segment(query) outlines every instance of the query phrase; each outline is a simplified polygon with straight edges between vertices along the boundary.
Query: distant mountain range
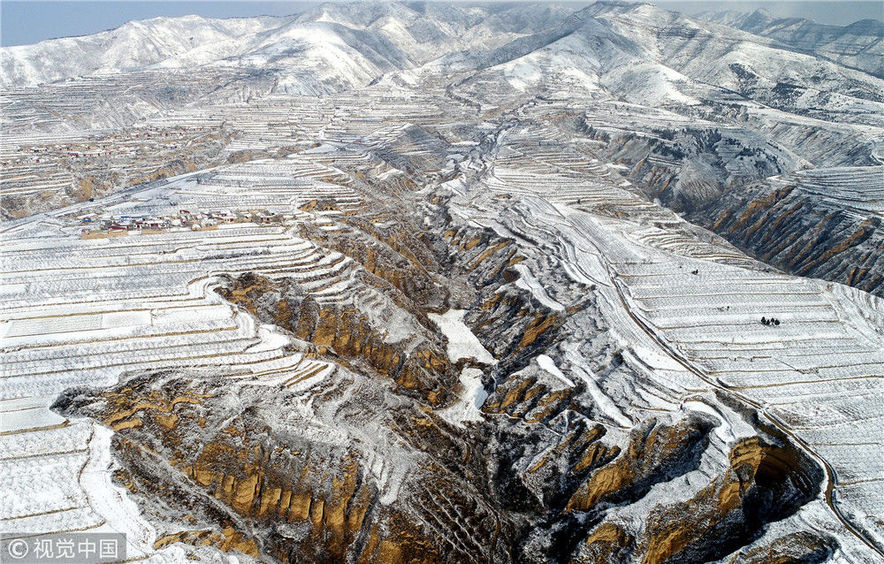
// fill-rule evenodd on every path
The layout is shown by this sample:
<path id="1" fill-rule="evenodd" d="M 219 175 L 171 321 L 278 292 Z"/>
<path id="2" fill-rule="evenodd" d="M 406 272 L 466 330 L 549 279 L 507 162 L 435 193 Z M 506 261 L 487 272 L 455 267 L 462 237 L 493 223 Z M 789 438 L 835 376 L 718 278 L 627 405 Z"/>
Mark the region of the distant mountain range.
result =
<path id="1" fill-rule="evenodd" d="M 436 4 L 323 4 L 296 16 L 214 19 L 191 16 L 130 22 L 118 28 L 93 35 L 50 40 L 33 45 L 0 49 L 0 83 L 5 88 L 37 85 L 80 76 L 103 75 L 149 69 L 189 69 L 208 66 L 268 70 L 279 78 L 279 90 L 310 92 L 335 91 L 364 85 L 388 73 L 416 70 L 427 65 L 434 69 L 473 70 L 505 64 L 529 55 L 528 65 L 555 57 L 589 75 L 590 80 L 634 98 L 666 97 L 670 92 L 683 102 L 691 96 L 676 85 L 689 79 L 739 90 L 748 82 L 787 82 L 795 86 L 795 77 L 813 77 L 813 83 L 796 85 L 825 90 L 834 79 L 856 85 L 847 93 L 865 99 L 878 99 L 880 86 L 863 87 L 850 71 L 822 63 L 825 59 L 881 77 L 884 72 L 883 23 L 868 19 L 845 27 L 826 26 L 799 19 L 775 19 L 762 11 L 709 13 L 695 19 L 673 14 L 647 4 L 600 2 L 579 11 L 556 5 L 532 5 L 473 7 Z M 636 79 L 649 83 L 636 89 Z"/>
<path id="2" fill-rule="evenodd" d="M 777 18 L 762 9 L 749 13 L 734 11 L 709 12 L 698 15 L 698 19 L 734 27 L 758 35 L 776 40 L 792 48 L 817 55 L 864 71 L 880 78 L 884 77 L 884 46 L 881 41 L 884 36 L 884 22 L 872 19 L 865 19 L 846 26 L 823 25 L 804 18 Z"/>
<path id="3" fill-rule="evenodd" d="M 876 563 L 884 553 L 884 426 L 884 88 L 880 21 L 838 27 L 731 12 L 688 17 L 647 4 L 373 3 L 321 4 L 296 16 L 215 20 L 194 16 L 131 22 L 111 31 L 0 50 L 0 264 L 6 266 L 0 286 L 0 469 L 4 526 L 22 541 L 49 530 L 126 532 L 130 559 L 171 562 L 771 563 Z"/>
<path id="4" fill-rule="evenodd" d="M 326 4 L 291 17 L 264 17 L 233 19 L 209 19 L 198 16 L 171 18 L 163 17 L 128 23 L 116 29 L 88 36 L 49 40 L 33 45 L 4 48 L 0 53 L 3 87 L 30 86 L 84 75 L 117 73 L 159 68 L 192 68 L 202 66 L 273 68 L 284 80 L 286 68 L 308 68 L 313 71 L 314 79 L 326 89 L 338 89 L 362 85 L 387 72 L 412 68 L 451 51 L 498 47 L 516 38 L 559 25 L 571 10 L 552 6 L 527 6 L 505 10 L 501 8 L 475 9 L 433 4 L 409 7 L 401 4 Z"/>

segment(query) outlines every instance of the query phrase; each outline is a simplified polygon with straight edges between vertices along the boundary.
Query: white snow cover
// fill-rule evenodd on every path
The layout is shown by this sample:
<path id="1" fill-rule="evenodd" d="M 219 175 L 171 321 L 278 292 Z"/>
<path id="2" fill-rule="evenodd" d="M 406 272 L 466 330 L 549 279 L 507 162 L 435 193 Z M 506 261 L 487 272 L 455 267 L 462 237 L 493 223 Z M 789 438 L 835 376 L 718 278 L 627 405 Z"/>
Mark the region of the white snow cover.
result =
<path id="1" fill-rule="evenodd" d="M 733 118 L 770 124 L 769 144 L 786 165 L 777 179 L 851 214 L 882 215 L 881 167 L 818 167 L 791 151 L 815 142 L 828 146 L 826 130 L 878 145 L 869 158 L 881 162 L 883 80 L 753 35 L 671 14 L 652 6 L 613 3 L 591 5 L 564 28 L 558 18 L 501 31 L 479 6 L 456 11 L 478 24 L 459 23 L 426 5 L 426 15 L 400 4 L 323 5 L 298 18 L 157 18 L 91 36 L 0 49 L 0 87 L 7 90 L 83 76 L 70 91 L 107 86 L 135 71 L 171 85 L 198 71 L 212 71 L 211 89 L 231 72 L 273 77 L 267 89 L 306 97 L 270 95 L 248 80 L 235 95 L 212 93 L 173 111 L 154 99 L 111 97 L 80 123 L 103 124 L 102 115 L 125 111 L 178 127 L 224 122 L 236 134 L 226 151 L 273 151 L 294 142 L 317 147 L 279 160 L 267 159 L 195 173 L 70 207 L 71 215 L 167 214 L 180 208 L 265 209 L 285 215 L 286 225 L 231 224 L 200 232 L 181 231 L 107 239 L 78 239 L 80 226 L 60 211 L 0 224 L 0 330 L 4 353 L 0 376 L 0 519 L 12 533 L 108 528 L 131 533 L 139 556 L 152 553 L 153 533 L 123 492 L 109 483 L 109 432 L 93 423 L 63 418 L 47 408 L 69 386 L 112 386 L 126 370 L 204 367 L 217 373 L 251 374 L 256 382 L 303 392 L 333 378 L 336 366 L 285 350 L 292 338 L 224 302 L 212 290 L 217 274 L 251 272 L 296 278 L 323 303 L 345 301 L 372 310 L 370 322 L 392 344 L 411 338 L 417 328 L 406 325 L 407 314 L 375 292 L 354 292 L 354 261 L 297 237 L 301 203 L 331 198 L 341 210 L 353 210 L 362 196 L 343 181 L 334 159 L 372 165 L 377 179 L 394 183 L 406 174 L 369 153 L 416 123 L 433 123 L 435 107 L 389 99 L 445 90 L 444 127 L 479 112 L 484 141 L 450 135 L 456 154 L 432 155 L 416 143 L 406 157 L 441 157 L 452 197 L 452 221 L 485 227 L 530 249 L 538 244 L 549 259 L 520 262 L 516 284 L 553 312 L 565 312 L 590 287 L 608 338 L 622 347 L 622 361 L 654 385 L 633 387 L 589 366 L 576 345 L 536 356 L 536 366 L 567 386 L 583 381 L 599 418 L 625 430 L 647 411 L 698 412 L 717 420 L 711 452 L 750 432 L 739 416 L 715 401 L 715 391 L 734 393 L 805 443 L 809 453 L 832 464 L 835 499 L 842 511 L 881 542 L 884 473 L 881 375 L 884 371 L 884 307 L 881 300 L 854 288 L 767 271 L 737 250 L 691 236 L 680 218 L 633 192 L 628 165 L 603 162 L 594 152 L 603 143 L 548 127 L 531 117 L 533 104 L 558 104 L 559 116 L 585 112 L 586 123 L 616 135 L 647 119 L 655 127 L 715 127 L 704 107 L 675 112 L 723 96 L 734 108 Z M 821 497 L 784 522 L 769 524 L 773 534 L 795 527 L 828 531 L 843 541 L 835 561 L 868 562 L 866 550 L 840 524 Z M 430 316 L 448 338 L 449 357 L 496 363 L 465 323 L 463 309 Z M 457 426 L 478 420 L 485 395 L 478 368 L 461 373 L 459 400 L 441 414 Z M 3 146 L 63 142 L 64 136 L 31 137 L 43 114 L 65 115 L 79 102 L 62 100 L 62 107 L 26 106 L 21 135 Z M 380 457 L 368 463 L 387 504 L 395 502 L 405 471 Z M 782 83 L 803 88 L 792 114 L 755 95 Z M 691 491 L 703 482 L 702 470 L 654 487 L 648 503 L 666 501 L 673 490 Z M 693 161 L 682 170 L 678 190 L 711 174 L 713 163 Z M 345 228 L 334 212 L 311 217 L 321 231 L 334 234 Z M 330 427 L 314 431 L 316 440 L 346 441 L 347 434 Z M 183 561 L 184 550 L 170 546 L 149 561 Z M 377 87 L 345 92 L 341 98 L 307 98 L 375 82 Z M 776 328 L 761 326 L 757 319 L 774 314 L 784 323 Z M 649 506 L 636 505 L 630 518 L 645 520 Z M 551 137 L 580 151 L 543 146 Z M 857 180 L 840 185 L 830 179 L 842 172 Z M 37 176 L 39 191 L 55 185 Z M 310 418 L 309 405 L 291 406 Z M 6 113 L 19 107 L 12 94 Z M 61 130 L 80 127 L 63 120 Z"/>
<path id="2" fill-rule="evenodd" d="M 0 332 L 4 349 L 0 371 L 0 485 L 7 498 L 0 511 L 7 532 L 24 534 L 71 530 L 111 530 L 128 533 L 130 557 L 150 557 L 155 561 L 179 562 L 185 553 L 175 546 L 154 552 L 155 531 L 145 522 L 125 491 L 111 484 L 110 430 L 88 420 L 65 418 L 48 409 L 60 392 L 74 386 L 110 386 L 126 372 L 139 369 L 209 367 L 213 374 L 252 374 L 256 382 L 304 391 L 330 377 L 336 367 L 284 349 L 293 343 L 291 336 L 230 305 L 214 292 L 218 273 L 256 272 L 302 279 L 319 301 L 370 299 L 379 318 L 370 320 L 379 328 L 402 323 L 397 308 L 366 295 L 354 296 L 348 285 L 353 279 L 353 264 L 338 253 L 321 252 L 314 244 L 294 236 L 288 227 L 236 223 L 209 230 L 171 229 L 164 233 L 97 239 L 80 239 L 78 222 L 55 220 L 51 229 L 42 228 L 47 219 L 37 216 L 0 230 L 3 300 L 0 304 Z M 248 177 L 251 182 L 237 189 L 190 181 L 188 175 L 81 206 L 121 214 L 146 215 L 176 213 L 179 208 L 236 210 L 275 207 L 291 214 L 302 201 L 325 197 L 328 190 L 344 209 L 356 196 L 345 188 L 313 179 L 335 173 L 331 168 L 293 158 L 283 164 L 252 163 L 217 169 L 217 178 Z M 302 179 L 296 190 L 279 191 L 274 183 L 280 172 L 288 179 Z M 385 499 L 395 498 L 395 476 L 385 476 Z M 408 328 L 396 327 L 396 333 L 408 332 Z M 217 552 L 203 555 L 218 559 Z"/>
<path id="3" fill-rule="evenodd" d="M 566 377 L 562 371 L 558 367 L 553 359 L 543 353 L 534 358 L 538 365 L 542 369 L 558 378 L 569 387 L 573 387 L 575 385 L 573 381 Z"/>
<path id="4" fill-rule="evenodd" d="M 546 249 L 559 249 L 554 271 L 566 274 L 573 282 L 594 287 L 608 333 L 624 347 L 623 359 L 635 370 L 646 373 L 659 389 L 637 390 L 638 398 L 602 379 L 587 366 L 576 343 L 565 346 L 566 373 L 582 379 L 601 416 L 624 428 L 632 428 L 629 405 L 640 399 L 653 409 L 697 411 L 717 419 L 715 435 L 724 445 L 752 431 L 736 415 L 698 393 L 727 389 L 763 412 L 785 431 L 805 442 L 812 458 L 825 458 L 835 471 L 838 507 L 871 531 L 876 531 L 872 516 L 882 501 L 880 488 L 874 487 L 884 476 L 879 446 L 884 440 L 881 434 L 880 371 L 884 364 L 884 337 L 881 300 L 864 292 L 830 283 L 769 272 L 735 254 L 731 248 L 697 240 L 652 237 L 638 222 L 587 213 L 564 203 L 566 197 L 590 202 L 601 189 L 610 201 L 612 189 L 587 183 L 572 196 L 559 191 L 541 198 L 538 187 L 562 183 L 553 171 L 546 178 L 534 171 L 526 188 L 517 183 L 500 183 L 500 168 L 492 179 L 472 184 L 450 183 L 456 194 L 451 216 L 497 231 L 500 236 L 526 242 L 526 250 L 539 243 Z M 814 526 L 842 531 L 844 561 L 863 562 L 867 552 L 863 544 L 842 527 L 822 500 L 801 512 Z M 519 194 L 519 198 L 498 210 L 491 205 L 503 194 Z M 779 327 L 765 327 L 758 322 L 763 314 L 783 320 Z M 699 482 L 686 475 L 687 482 L 673 486 L 689 490 Z M 555 375 L 548 362 L 538 359 L 538 365 Z M 702 258 L 692 258 L 693 249 L 703 249 Z M 642 204 L 644 214 L 660 213 Z M 665 500 L 665 487 L 658 494 Z"/>
<path id="5" fill-rule="evenodd" d="M 564 306 L 552 299 L 542 285 L 537 280 L 526 265 L 519 263 L 512 268 L 520 274 L 520 278 L 516 280 L 517 287 L 524 289 L 530 292 L 540 303 L 554 311 L 564 311 Z"/>
<path id="6" fill-rule="evenodd" d="M 463 321 L 465 310 L 450 309 L 443 314 L 430 313 L 428 317 L 436 324 L 448 339 L 447 352 L 450 359 L 455 362 L 461 359 L 474 359 L 479 362 L 490 364 L 497 362 Z"/>
<path id="7" fill-rule="evenodd" d="M 480 409 L 489 394 L 484 390 L 481 379 L 482 371 L 475 368 L 463 368 L 460 378 L 461 391 L 457 402 L 438 412 L 441 416 L 451 423 L 460 426 L 466 422 L 483 420 L 483 415 Z"/>

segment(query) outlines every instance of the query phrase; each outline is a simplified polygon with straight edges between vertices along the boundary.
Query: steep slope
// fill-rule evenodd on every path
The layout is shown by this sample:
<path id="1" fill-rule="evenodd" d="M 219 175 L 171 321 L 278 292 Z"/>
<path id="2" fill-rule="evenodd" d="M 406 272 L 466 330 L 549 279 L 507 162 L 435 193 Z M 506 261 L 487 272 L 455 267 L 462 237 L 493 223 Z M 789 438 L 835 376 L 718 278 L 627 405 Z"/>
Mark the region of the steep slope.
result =
<path id="1" fill-rule="evenodd" d="M 278 75 L 285 91 L 298 90 L 298 79 L 307 83 L 299 86 L 301 93 L 319 93 L 362 86 L 390 70 L 401 70 L 450 52 L 477 48 L 493 48 L 520 36 L 558 25 L 571 10 L 559 7 L 519 7 L 513 10 L 494 8 L 469 8 L 417 4 L 410 6 L 389 2 L 320 5 L 298 16 L 279 18 L 208 19 L 196 16 L 130 22 L 117 29 L 89 36 L 45 41 L 35 45 L 0 49 L 1 84 L 4 88 L 31 86 L 80 76 L 111 75 L 150 68 L 187 69 L 209 65 L 253 69 Z"/>
<path id="2" fill-rule="evenodd" d="M 747 98 L 789 112 L 840 121 L 856 121 L 880 125 L 884 108 L 882 94 L 884 83 L 880 79 L 807 55 L 779 48 L 771 41 L 723 26 L 708 24 L 645 4 L 625 4 L 599 2 L 586 9 L 593 17 L 608 22 L 613 30 L 637 41 L 658 61 L 701 84 L 738 93 Z"/>
<path id="3" fill-rule="evenodd" d="M 156 64 L 3 92 L 2 184 L 5 219 L 0 229 L 0 488 L 7 495 L 0 516 L 11 535 L 91 529 L 128 532 L 130 560 L 241 562 L 803 562 L 872 563 L 884 555 L 881 375 L 884 371 L 882 220 L 880 79 L 767 38 L 641 5 L 602 3 L 577 11 L 547 6 L 333 3 L 237 36 L 177 51 Z"/>
<path id="4" fill-rule="evenodd" d="M 802 52 L 813 53 L 847 66 L 862 70 L 879 78 L 884 78 L 884 23 L 877 20 L 861 20 L 845 26 L 824 25 L 802 18 L 775 18 L 763 9 L 750 13 L 729 11 L 704 13 L 696 16 L 701 19 L 737 28 L 758 35 L 771 38 Z"/>
<path id="5" fill-rule="evenodd" d="M 630 103 L 667 108 L 673 114 L 663 115 L 624 105 L 586 112 L 583 129 L 601 146 L 595 149 L 602 158 L 628 164 L 631 178 L 650 198 L 657 198 L 696 223 L 720 233 L 747 252 L 789 272 L 843 282 L 881 293 L 878 271 L 880 210 L 862 206 L 837 212 L 845 189 L 849 201 L 878 202 L 880 171 L 874 168 L 821 171 L 813 191 L 798 191 L 801 201 L 781 201 L 775 187 L 761 193 L 752 185 L 767 178 L 817 166 L 867 166 L 879 163 L 878 148 L 882 134 L 880 79 L 780 47 L 745 33 L 702 23 L 644 4 L 598 3 L 576 15 L 572 29 L 561 29 L 561 36 L 539 34 L 514 42 L 492 53 L 509 55 L 504 63 L 486 67 L 458 83 L 458 89 L 489 106 L 504 92 L 516 105 L 525 92 L 562 100 L 582 95 L 590 106 L 605 92 Z M 790 211 L 788 222 L 759 203 L 770 200 Z M 543 45 L 523 55 L 516 47 L 537 40 Z M 856 86 L 850 101 L 833 91 L 848 93 L 844 86 Z M 851 127 L 845 121 L 869 122 L 873 127 Z M 701 116 L 711 121 L 702 125 L 690 116 Z M 619 113 L 632 117 L 625 127 Z M 848 187 L 851 178 L 863 179 Z M 758 75 L 748 65 L 759 67 Z M 779 179 L 771 183 L 783 187 Z"/>
<path id="6" fill-rule="evenodd" d="M 627 167 L 629 179 L 646 194 L 697 224 L 720 234 L 751 255 L 784 271 L 841 282 L 881 295 L 881 271 L 882 169 L 868 161 L 861 163 L 869 166 L 813 167 L 811 163 L 760 136 L 741 129 L 727 129 L 679 121 L 660 129 L 651 119 L 626 131 L 603 113 L 587 113 L 580 129 L 598 144 L 592 150 L 602 159 L 616 160 Z M 822 123 L 813 134 L 832 146 L 840 140 Z M 851 146 L 857 139 L 841 140 Z"/>
<path id="7" fill-rule="evenodd" d="M 87 36 L 48 40 L 34 45 L 0 48 L 0 85 L 4 88 L 29 86 L 94 74 L 116 74 L 139 69 L 196 51 L 204 60 L 226 56 L 230 51 L 236 51 L 237 40 L 280 24 L 276 18 L 209 19 L 198 16 L 186 16 L 177 18 L 160 17 L 148 20 L 130 22 L 116 29 Z"/>
<path id="8" fill-rule="evenodd" d="M 495 49 L 441 57 L 416 74 L 480 72 L 465 82 L 505 81 L 521 92 L 539 87 L 547 94 L 577 86 L 584 94 L 602 87 L 615 97 L 638 104 L 670 107 L 680 112 L 685 106 L 710 106 L 715 111 L 732 112 L 734 103 L 750 101 L 792 113 L 830 121 L 853 122 L 882 126 L 884 82 L 870 75 L 806 54 L 783 48 L 777 42 L 721 25 L 699 21 L 646 4 L 598 2 L 566 19 L 563 24 L 510 42 Z"/>
<path id="9" fill-rule="evenodd" d="M 694 220 L 709 227 L 766 262 L 796 274 L 837 281 L 882 296 L 884 292 L 884 233 L 881 227 L 884 208 L 884 167 L 814 169 L 767 180 L 759 186 L 747 186 L 739 192 L 732 192 L 689 215 Z"/>
<path id="10" fill-rule="evenodd" d="M 282 158 L 262 159 L 200 171 L 8 226 L 3 259 L 17 265 L 6 276 L 4 409 L 39 411 L 39 426 L 11 416 L 1 444 L 13 494 L 2 515 L 21 533 L 108 523 L 131 530 L 133 555 L 175 559 L 218 550 L 270 561 L 444 561 L 547 562 L 553 560 L 697 562 L 750 556 L 768 561 L 788 546 L 795 557 L 869 562 L 878 533 L 875 449 L 854 444 L 841 423 L 851 421 L 872 444 L 878 439 L 875 374 L 882 361 L 875 321 L 881 304 L 865 294 L 775 273 L 626 188 L 618 169 L 596 160 L 554 129 L 555 115 L 540 105 L 523 119 L 485 133 L 481 152 L 447 142 L 419 127 L 383 125 L 352 143 L 337 141 Z M 201 206 L 274 211 L 272 224 L 240 222 L 198 230 L 188 228 L 94 239 L 77 237 L 80 214 L 163 215 Z M 51 463 L 58 487 L 39 499 L 28 495 L 27 479 Z M 105 473 L 114 460 L 114 480 L 100 485 L 78 481 L 81 466 Z M 27 454 L 42 432 L 58 438 L 41 446 L 36 465 Z M 134 502 L 124 511 L 101 502 L 111 495 Z M 721 280 L 729 281 L 725 304 L 700 298 L 722 293 Z M 808 402 L 838 417 L 807 417 Z M 783 320 L 775 327 L 758 323 L 763 315 Z M 820 355 L 839 359 L 812 370 Z"/>

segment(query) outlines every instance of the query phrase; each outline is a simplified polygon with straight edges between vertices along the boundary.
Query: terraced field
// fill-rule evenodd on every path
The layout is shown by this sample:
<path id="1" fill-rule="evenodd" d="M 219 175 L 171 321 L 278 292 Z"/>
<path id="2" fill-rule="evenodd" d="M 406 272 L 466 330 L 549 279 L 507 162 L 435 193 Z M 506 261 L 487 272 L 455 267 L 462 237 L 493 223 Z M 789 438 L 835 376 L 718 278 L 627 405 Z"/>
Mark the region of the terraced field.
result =
<path id="1" fill-rule="evenodd" d="M 3 230 L 2 326 L 3 352 L 0 393 L 3 490 L 11 495 L 0 518 L 9 532 L 32 533 L 48 531 L 111 530 L 129 533 L 130 557 L 151 554 L 153 529 L 141 519 L 119 511 L 120 489 L 110 484 L 110 432 L 99 424 L 59 416 L 48 409 L 61 391 L 74 386 L 111 386 L 125 372 L 183 369 L 297 389 L 314 386 L 334 373 L 336 366 L 288 348 L 292 338 L 232 306 L 213 291 L 219 273 L 235 276 L 246 272 L 294 280 L 320 303 L 350 303 L 371 298 L 372 291 L 359 285 L 353 260 L 293 235 L 289 225 L 229 224 L 212 231 L 178 231 L 81 240 L 76 223 L 41 220 L 8 225 Z M 158 213 L 175 206 L 213 206 L 273 208 L 301 218 L 311 216 L 297 207 L 313 199 L 331 200 L 341 212 L 325 212 L 319 220 L 329 223 L 361 204 L 359 193 L 317 178 L 344 180 L 344 175 L 316 162 L 293 161 L 284 163 L 235 165 L 162 183 L 137 193 L 130 199 L 115 198 L 101 209 L 115 213 Z M 41 497 L 32 496 L 35 476 L 42 480 Z"/>
<path id="2" fill-rule="evenodd" d="M 127 534 L 129 562 L 748 562 L 878 562 L 884 555 L 884 404 L 884 274 L 881 79 L 762 36 L 643 5 L 600 2 L 584 8 L 544 5 L 324 4 L 292 17 L 225 20 L 158 18 L 96 35 L 1 51 L 6 89 L 0 95 L 0 474 L 0 530 L 26 540 L 42 532 L 103 531 Z M 122 62 L 109 52 L 147 57 Z"/>
<path id="3" fill-rule="evenodd" d="M 479 222 L 528 246 L 541 246 L 558 258 L 545 267 L 564 270 L 573 283 L 595 284 L 607 298 L 605 317 L 623 320 L 611 326 L 639 353 L 650 356 L 644 363 L 661 371 L 660 357 L 673 360 L 665 405 L 682 404 L 692 395 L 723 391 L 756 408 L 797 439 L 814 457 L 827 461 L 831 490 L 825 499 L 833 507 L 819 512 L 847 516 L 846 527 L 857 527 L 879 539 L 882 532 L 875 516 L 883 501 L 880 493 L 884 470 L 879 454 L 881 413 L 879 402 L 884 356 L 881 300 L 850 288 L 770 272 L 749 260 L 720 240 L 673 236 L 678 226 L 660 239 L 637 227 L 648 222 L 647 208 L 633 206 L 626 192 L 608 185 L 607 213 L 600 214 L 589 205 L 585 213 L 575 199 L 603 198 L 603 183 L 569 190 L 556 174 L 542 175 L 532 163 L 522 171 L 509 171 L 502 182 L 496 167 L 489 182 L 459 194 L 456 201 L 481 209 Z M 605 390 L 619 404 L 643 405 L 648 391 L 630 400 L 615 385 Z M 500 207 L 500 196 L 515 191 L 524 197 L 526 203 Z M 565 197 L 559 189 L 539 200 L 544 190 L 529 187 L 564 186 Z M 561 283 L 552 284 L 536 273 L 542 288 L 561 287 Z M 776 319 L 778 323 L 762 324 L 762 319 Z M 665 216 L 660 207 L 652 219 Z M 535 290 L 538 301 L 546 299 Z"/>

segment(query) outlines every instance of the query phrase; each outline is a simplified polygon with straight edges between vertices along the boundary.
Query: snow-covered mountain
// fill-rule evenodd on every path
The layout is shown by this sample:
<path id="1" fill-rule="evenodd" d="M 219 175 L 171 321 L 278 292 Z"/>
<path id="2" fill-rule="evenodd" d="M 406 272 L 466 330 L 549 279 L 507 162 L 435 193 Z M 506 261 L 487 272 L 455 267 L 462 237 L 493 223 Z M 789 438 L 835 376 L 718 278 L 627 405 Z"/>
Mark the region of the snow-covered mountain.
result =
<path id="1" fill-rule="evenodd" d="M 14 86 L 29 86 L 94 74 L 115 74 L 138 70 L 178 58 L 188 58 L 201 64 L 228 56 L 237 50 L 240 42 L 279 23 L 277 18 L 265 18 L 209 19 L 198 16 L 162 17 L 126 23 L 121 27 L 92 35 L 48 40 L 32 45 L 8 47 L 0 49 L 0 85 L 6 88 Z"/>
<path id="2" fill-rule="evenodd" d="M 565 7 L 535 6 L 468 8 L 454 5 L 374 3 L 321 5 L 295 17 L 211 20 L 198 17 L 164 18 L 129 23 L 117 29 L 86 37 L 53 40 L 0 50 L 3 87 L 28 86 L 87 75 L 109 75 L 141 70 L 213 68 L 246 69 L 275 77 L 275 91 L 307 94 L 337 91 L 364 86 L 390 73 L 405 72 L 412 81 L 416 75 L 491 70 L 504 74 L 517 89 L 568 78 L 587 90 L 603 88 L 627 101 L 650 104 L 688 104 L 733 91 L 773 107 L 816 114 L 821 109 L 856 116 L 881 116 L 884 84 L 878 79 L 811 54 L 781 48 L 784 38 L 765 32 L 769 39 L 713 23 L 698 21 L 648 5 L 601 2 L 574 13 Z M 867 33 L 853 41 L 870 61 L 882 59 L 877 51 L 882 30 L 867 22 L 857 27 Z M 729 15 L 716 19 L 755 31 L 757 16 L 737 21 Z M 821 39 L 812 41 L 822 50 Z"/>
<path id="3" fill-rule="evenodd" d="M 443 88 L 448 95 L 478 108 L 494 108 L 504 100 L 517 105 L 531 95 L 552 99 L 614 100 L 726 124 L 744 123 L 749 130 L 724 136 L 741 149 L 738 156 L 718 157 L 722 149 L 705 145 L 710 125 L 672 143 L 690 140 L 716 153 L 711 163 L 705 151 L 693 157 L 691 144 L 668 149 L 689 156 L 677 161 L 683 177 L 662 192 L 662 200 L 683 212 L 705 206 L 722 192 L 716 185 L 761 180 L 773 171 L 788 173 L 814 166 L 868 165 L 879 162 L 879 133 L 884 124 L 884 80 L 818 53 L 851 43 L 870 61 L 880 60 L 881 24 L 866 22 L 835 29 L 803 21 L 775 21 L 762 12 L 747 14 L 722 13 L 695 19 L 648 4 L 602 1 L 582 9 L 552 5 L 467 5 L 427 3 L 329 3 L 290 17 L 211 20 L 193 16 L 132 22 L 113 30 L 85 37 L 60 39 L 0 50 L 3 71 L 0 81 L 6 88 L 27 88 L 39 84 L 71 91 L 83 101 L 54 109 L 42 101 L 36 108 L 50 117 L 37 121 L 67 129 L 83 122 L 114 127 L 191 104 L 253 100 L 269 95 L 313 96 L 354 91 L 376 83 L 381 88 L 413 90 Z M 34 109 L 27 103 L 8 106 L 8 122 L 31 123 Z M 107 81 L 98 99 L 76 85 L 76 78 Z M 635 164 L 643 162 L 640 155 L 629 155 Z M 62 80 L 75 79 L 69 89 Z M 799 37 L 806 43 L 793 48 Z M 774 138 L 764 132 L 775 128 Z"/>
<path id="4" fill-rule="evenodd" d="M 722 24 L 774 39 L 790 47 L 803 52 L 816 54 L 845 65 L 864 71 L 884 79 L 884 22 L 870 19 L 861 20 L 845 26 L 824 25 L 802 18 L 776 18 L 762 8 L 751 13 L 732 11 L 708 12 L 698 15 L 699 19 Z"/>
<path id="5" fill-rule="evenodd" d="M 422 562 L 871 563 L 884 556 L 881 374 L 884 370 L 884 89 L 879 69 L 881 24 L 864 22 L 838 30 L 732 14 L 691 18 L 644 3 L 601 2 L 591 5 L 357 2 L 320 4 L 290 17 L 237 19 L 159 18 L 88 36 L 0 50 L 0 211 L 0 483 L 4 529 L 24 541 L 46 531 L 98 530 L 128 533 L 128 559 L 162 562 Z"/>
<path id="6" fill-rule="evenodd" d="M 364 85 L 386 72 L 410 68 L 451 51 L 496 47 L 510 40 L 560 23 L 570 10 L 553 6 L 523 6 L 508 11 L 497 8 L 461 8 L 451 5 L 409 5 L 389 3 L 322 4 L 298 16 L 227 19 L 209 19 L 196 16 L 173 18 L 164 17 L 130 22 L 116 29 L 89 36 L 49 40 L 33 45 L 11 47 L 0 50 L 0 86 L 30 86 L 87 75 L 109 75 L 155 68 L 179 69 L 206 66 L 220 66 L 274 70 L 285 83 L 286 77 L 310 75 L 314 81 L 313 88 L 336 90 Z"/>

